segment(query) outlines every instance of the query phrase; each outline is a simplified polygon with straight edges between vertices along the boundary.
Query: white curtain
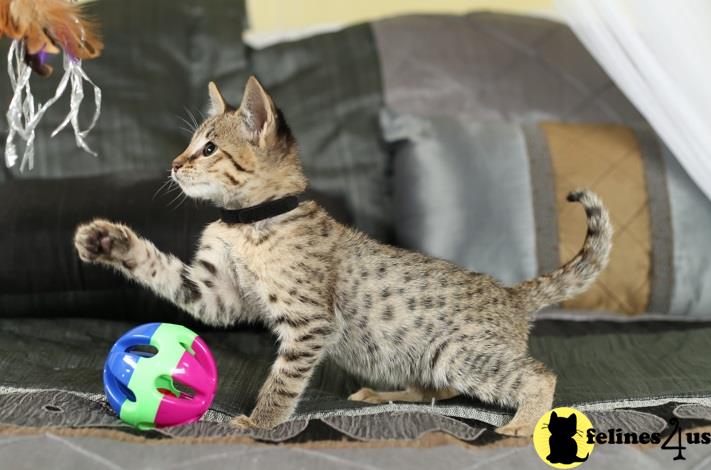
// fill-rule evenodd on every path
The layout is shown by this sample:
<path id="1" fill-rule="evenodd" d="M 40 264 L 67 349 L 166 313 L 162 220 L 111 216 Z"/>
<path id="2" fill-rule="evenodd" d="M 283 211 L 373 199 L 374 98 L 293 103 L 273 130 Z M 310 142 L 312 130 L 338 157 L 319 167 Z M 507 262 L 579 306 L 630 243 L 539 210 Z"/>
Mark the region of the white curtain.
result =
<path id="1" fill-rule="evenodd" d="M 711 0 L 557 0 L 557 8 L 586 47 L 605 69 L 619 87 L 641 112 L 665 142 L 700 188 L 711 199 Z"/>

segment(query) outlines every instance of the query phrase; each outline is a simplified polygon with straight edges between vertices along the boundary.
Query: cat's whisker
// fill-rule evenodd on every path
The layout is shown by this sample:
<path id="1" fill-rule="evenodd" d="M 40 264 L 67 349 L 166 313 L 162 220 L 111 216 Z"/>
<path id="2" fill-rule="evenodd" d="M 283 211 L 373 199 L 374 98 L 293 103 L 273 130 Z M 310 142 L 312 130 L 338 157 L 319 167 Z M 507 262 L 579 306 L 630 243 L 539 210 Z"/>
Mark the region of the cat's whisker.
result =
<path id="1" fill-rule="evenodd" d="M 183 193 L 181 193 L 184 197 L 181 199 L 179 201 L 176 206 L 172 208 L 173 211 L 177 210 L 188 198 L 186 197 L 188 196 Z"/>
<path id="2" fill-rule="evenodd" d="M 153 195 L 152 200 L 155 200 L 162 191 L 167 188 L 169 189 L 173 181 L 169 176 L 168 179 L 155 191 Z"/>
<path id="3" fill-rule="evenodd" d="M 166 179 L 166 180 L 156 193 L 159 194 L 162 189 L 168 194 L 175 191 L 180 189 L 180 187 L 172 177 L 170 169 L 168 172 L 169 174 Z"/>
<path id="4" fill-rule="evenodd" d="M 175 210 L 182 205 L 187 198 L 187 195 L 183 192 L 181 192 L 173 198 L 166 206 L 171 207 L 171 210 Z"/>
<path id="5" fill-rule="evenodd" d="M 196 130 L 199 126 L 199 124 L 194 114 L 189 108 L 185 107 L 185 109 L 194 126 L 194 127 Z"/>
<path id="6" fill-rule="evenodd" d="M 193 127 L 193 123 L 184 117 L 179 115 L 176 115 L 177 118 L 186 125 L 192 128 Z"/>
<path id="7" fill-rule="evenodd" d="M 165 194 L 166 196 L 171 194 L 179 190 L 180 190 L 180 186 L 179 186 L 173 181 L 171 181 L 169 185 L 167 190 L 165 190 Z M 174 196 L 173 195 L 173 199 L 166 205 L 169 205 L 177 199 L 181 194 L 185 194 L 181 191 L 179 193 Z"/>
<path id="8" fill-rule="evenodd" d="M 179 187 L 172 187 L 167 190 L 166 190 L 164 194 L 167 196 L 173 196 L 177 195 L 175 193 L 181 190 L 180 189 Z"/>
<path id="9" fill-rule="evenodd" d="M 197 129 L 197 125 L 193 122 L 190 121 L 179 115 L 175 116 L 182 121 L 187 127 L 190 131 L 192 134 Z"/>
<path id="10" fill-rule="evenodd" d="M 178 199 L 179 199 L 182 194 L 176 194 L 167 204 L 167 206 L 169 206 L 173 203 Z"/>

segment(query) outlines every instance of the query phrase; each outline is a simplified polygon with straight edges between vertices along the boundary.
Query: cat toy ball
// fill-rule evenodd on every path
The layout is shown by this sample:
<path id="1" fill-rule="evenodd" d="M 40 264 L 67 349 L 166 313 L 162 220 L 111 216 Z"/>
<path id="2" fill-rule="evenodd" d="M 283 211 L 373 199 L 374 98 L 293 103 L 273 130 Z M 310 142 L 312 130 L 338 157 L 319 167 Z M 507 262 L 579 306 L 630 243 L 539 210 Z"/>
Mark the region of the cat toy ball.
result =
<path id="1" fill-rule="evenodd" d="M 217 384 L 217 371 L 213 357 L 207 345 L 197 334 L 182 326 L 166 323 L 149 323 L 134 328 L 123 335 L 112 347 L 105 363 L 103 375 L 105 392 L 109 403 L 121 420 L 141 429 L 148 429 L 189 423 L 197 420 L 207 411 L 213 400 Z"/>

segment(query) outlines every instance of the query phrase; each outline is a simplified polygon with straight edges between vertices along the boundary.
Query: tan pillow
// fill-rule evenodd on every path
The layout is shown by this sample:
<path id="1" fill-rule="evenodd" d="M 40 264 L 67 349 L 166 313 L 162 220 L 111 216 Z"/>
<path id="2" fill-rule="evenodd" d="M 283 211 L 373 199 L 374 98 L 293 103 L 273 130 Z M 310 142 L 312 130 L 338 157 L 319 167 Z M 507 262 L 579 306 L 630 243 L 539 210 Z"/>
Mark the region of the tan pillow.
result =
<path id="1" fill-rule="evenodd" d="M 579 206 L 568 203 L 565 198 L 569 191 L 577 187 L 588 187 L 600 196 L 609 210 L 615 231 L 609 265 L 589 290 L 562 305 L 568 309 L 600 309 L 635 314 L 644 312 L 649 301 L 651 272 L 651 222 L 643 160 L 635 133 L 627 126 L 603 124 L 541 123 L 548 144 L 554 181 L 558 219 L 559 251 L 561 263 L 571 259 L 582 245 L 586 232 L 585 213 Z"/>

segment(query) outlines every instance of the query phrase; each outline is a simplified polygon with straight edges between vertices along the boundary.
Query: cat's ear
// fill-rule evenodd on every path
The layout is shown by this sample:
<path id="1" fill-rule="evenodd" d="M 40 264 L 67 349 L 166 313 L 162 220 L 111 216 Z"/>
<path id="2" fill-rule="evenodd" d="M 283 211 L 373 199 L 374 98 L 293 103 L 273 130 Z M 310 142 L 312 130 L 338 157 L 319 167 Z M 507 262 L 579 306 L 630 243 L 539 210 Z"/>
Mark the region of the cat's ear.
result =
<path id="1" fill-rule="evenodd" d="M 557 419 L 558 417 L 556 412 L 552 410 L 550 418 L 553 419 Z"/>
<path id="2" fill-rule="evenodd" d="M 210 107 L 208 112 L 210 116 L 213 116 L 225 113 L 230 107 L 226 102 L 220 91 L 215 83 L 211 81 L 208 86 L 209 95 L 210 99 Z"/>
<path id="3" fill-rule="evenodd" d="M 577 415 L 573 413 L 568 419 L 571 421 L 572 421 L 572 425 L 576 427 L 577 425 Z"/>
<path id="4" fill-rule="evenodd" d="M 250 142 L 261 147 L 267 147 L 273 144 L 277 136 L 277 128 L 276 123 L 277 115 L 276 108 L 271 98 L 267 93 L 259 82 L 254 76 L 250 76 L 245 86 L 244 93 L 240 107 L 240 112 L 243 116 L 243 120 Z"/>

